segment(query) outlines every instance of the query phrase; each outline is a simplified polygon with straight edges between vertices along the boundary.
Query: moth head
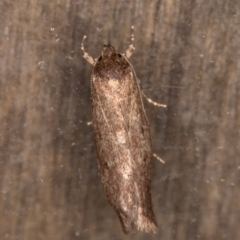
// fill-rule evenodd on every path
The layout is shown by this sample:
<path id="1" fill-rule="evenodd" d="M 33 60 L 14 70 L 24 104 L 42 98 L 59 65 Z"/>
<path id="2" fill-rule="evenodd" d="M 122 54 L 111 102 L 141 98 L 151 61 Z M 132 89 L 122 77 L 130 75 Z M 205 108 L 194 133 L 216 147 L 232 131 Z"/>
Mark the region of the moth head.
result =
<path id="1" fill-rule="evenodd" d="M 102 53 L 97 60 L 97 61 L 94 67 L 94 73 L 99 76 L 103 79 L 113 79 L 120 80 L 124 77 L 123 76 L 127 74 L 131 71 L 131 67 L 128 62 L 125 58 L 123 54 L 119 53 L 115 48 L 110 45 L 104 45 L 102 51 Z M 111 87 L 112 86 L 112 82 L 110 82 Z M 115 85 L 114 83 L 114 87 L 116 87 Z"/>
<path id="2" fill-rule="evenodd" d="M 111 58 L 113 54 L 114 55 L 115 55 L 117 51 L 116 52 L 115 48 L 110 45 L 104 45 L 102 51 L 102 58 L 106 59 L 107 58 Z"/>
<path id="3" fill-rule="evenodd" d="M 122 54 L 118 53 L 118 51 L 113 47 L 109 44 L 110 45 L 104 45 L 102 51 L 102 53 L 99 59 L 97 60 L 101 61 L 103 59 L 110 59 L 115 60 L 115 61 L 119 59 L 120 61 L 122 58 Z"/>

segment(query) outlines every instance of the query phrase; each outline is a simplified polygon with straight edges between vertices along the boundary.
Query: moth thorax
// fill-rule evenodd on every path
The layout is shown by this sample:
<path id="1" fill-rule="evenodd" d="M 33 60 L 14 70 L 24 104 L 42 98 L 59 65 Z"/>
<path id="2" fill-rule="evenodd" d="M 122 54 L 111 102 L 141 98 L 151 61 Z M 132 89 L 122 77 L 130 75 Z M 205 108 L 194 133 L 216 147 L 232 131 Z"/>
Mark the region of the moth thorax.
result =
<path id="1" fill-rule="evenodd" d="M 111 79 L 108 81 L 108 85 L 113 89 L 111 90 L 116 90 L 119 86 L 120 84 L 118 80 L 116 79 L 117 80 L 113 79 Z"/>

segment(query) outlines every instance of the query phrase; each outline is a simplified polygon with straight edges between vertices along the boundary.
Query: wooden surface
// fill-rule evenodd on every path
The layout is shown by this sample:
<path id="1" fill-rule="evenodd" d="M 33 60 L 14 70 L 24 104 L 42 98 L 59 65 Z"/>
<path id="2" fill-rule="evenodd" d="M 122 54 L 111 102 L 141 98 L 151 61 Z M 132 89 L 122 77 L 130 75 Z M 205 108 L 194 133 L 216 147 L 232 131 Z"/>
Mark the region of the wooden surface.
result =
<path id="1" fill-rule="evenodd" d="M 240 4 L 238 0 L 230 0 L 196 1 L 190 0 L 168 1 L 128 1 L 40 0 L 1 0 L 0 5 L 0 145 L 0 239 L 20 240 L 135 239 L 189 240 L 198 239 L 203 240 L 240 239 L 240 160 Z M 154 152 L 166 161 L 164 165 L 153 158 L 152 189 L 153 204 L 160 230 L 156 236 L 139 233 L 128 236 L 123 234 L 116 214 L 106 201 L 98 174 L 91 125 L 86 124 L 91 121 L 90 84 L 91 67 L 82 57 L 80 46 L 83 35 L 87 35 L 86 49 L 94 58 L 99 55 L 103 44 L 110 42 L 121 51 L 125 51 L 129 44 L 131 24 L 135 26 L 135 51 L 131 59 L 146 94 L 154 100 L 168 105 L 167 109 L 155 107 L 145 103 L 147 113 L 151 126 Z"/>

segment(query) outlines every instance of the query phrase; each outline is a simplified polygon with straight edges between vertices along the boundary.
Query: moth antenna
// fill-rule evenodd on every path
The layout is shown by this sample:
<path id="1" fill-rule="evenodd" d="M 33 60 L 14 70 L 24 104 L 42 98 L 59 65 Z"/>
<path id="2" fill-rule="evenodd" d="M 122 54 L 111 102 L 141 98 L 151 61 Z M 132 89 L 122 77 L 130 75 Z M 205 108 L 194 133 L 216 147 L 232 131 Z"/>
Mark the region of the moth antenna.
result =
<path id="1" fill-rule="evenodd" d="M 134 26 L 132 26 L 131 29 L 131 45 L 129 45 L 133 47 L 134 39 L 135 41 L 134 34 Z"/>
<path id="2" fill-rule="evenodd" d="M 126 51 L 125 56 L 127 57 L 125 58 L 130 58 L 130 57 L 132 54 L 134 50 L 135 49 L 133 45 L 134 39 L 134 26 L 132 26 L 131 29 L 131 43 Z"/>
<path id="3" fill-rule="evenodd" d="M 88 36 L 84 35 L 81 43 L 81 49 L 85 54 L 84 43 L 84 42 L 87 37 Z"/>
<path id="4" fill-rule="evenodd" d="M 84 54 L 83 57 L 92 65 L 94 65 L 95 62 L 93 58 L 85 51 L 84 46 L 84 42 L 87 37 L 86 35 L 85 35 L 82 40 L 81 46 L 81 50 L 82 50 Z"/>

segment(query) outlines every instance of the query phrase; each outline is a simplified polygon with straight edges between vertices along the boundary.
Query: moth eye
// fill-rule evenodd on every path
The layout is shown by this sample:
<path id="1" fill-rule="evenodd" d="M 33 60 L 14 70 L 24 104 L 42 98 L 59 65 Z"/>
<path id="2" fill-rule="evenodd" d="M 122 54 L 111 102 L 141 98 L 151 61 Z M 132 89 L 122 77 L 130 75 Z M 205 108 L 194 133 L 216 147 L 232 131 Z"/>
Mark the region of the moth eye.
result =
<path id="1" fill-rule="evenodd" d="M 102 56 L 100 56 L 98 60 L 100 62 L 102 60 Z"/>
<path id="2" fill-rule="evenodd" d="M 117 57 L 122 58 L 122 55 L 120 54 L 117 55 L 119 56 Z"/>

